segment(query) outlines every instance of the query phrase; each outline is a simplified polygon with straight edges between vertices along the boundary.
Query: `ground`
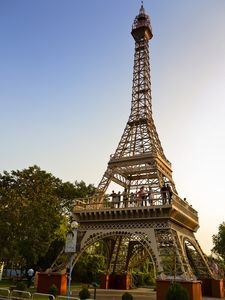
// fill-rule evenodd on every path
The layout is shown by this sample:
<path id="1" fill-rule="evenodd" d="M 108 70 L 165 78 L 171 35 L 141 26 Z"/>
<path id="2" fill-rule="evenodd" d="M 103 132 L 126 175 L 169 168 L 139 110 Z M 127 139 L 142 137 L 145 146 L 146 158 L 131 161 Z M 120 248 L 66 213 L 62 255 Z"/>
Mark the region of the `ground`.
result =
<path id="1" fill-rule="evenodd" d="M 123 293 L 128 292 L 132 294 L 134 298 L 134 300 L 156 300 L 156 293 L 153 289 L 143 288 L 139 288 L 137 289 L 133 289 L 128 291 L 122 290 L 109 290 L 97 289 L 96 292 L 96 300 L 121 300 L 122 298 Z M 72 293 L 72 297 L 77 297 L 81 288 L 81 286 L 76 286 L 72 285 L 71 289 Z M 0 288 L 10 288 L 11 285 L 12 287 L 12 282 L 3 280 L 1 281 L 0 282 Z M 222 298 L 213 298 L 203 297 L 202 300 L 218 300 Z M 36 290 L 32 285 L 32 287 L 28 289 L 31 293 L 37 292 L 36 291 Z M 93 299 L 94 291 L 94 289 L 90 288 L 89 290 L 91 294 L 91 298 Z"/>

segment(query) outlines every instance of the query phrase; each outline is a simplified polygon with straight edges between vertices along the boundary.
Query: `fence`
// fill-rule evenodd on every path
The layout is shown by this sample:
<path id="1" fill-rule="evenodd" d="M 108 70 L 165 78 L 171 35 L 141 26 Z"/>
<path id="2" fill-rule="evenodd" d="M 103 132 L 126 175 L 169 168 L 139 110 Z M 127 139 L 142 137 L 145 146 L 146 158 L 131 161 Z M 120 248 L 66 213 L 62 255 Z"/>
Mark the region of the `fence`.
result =
<path id="1" fill-rule="evenodd" d="M 60 295 L 56 297 L 50 294 L 38 293 L 31 293 L 26 291 L 16 290 L 12 290 L 5 288 L 0 288 L 0 300 L 5 300 L 9 299 L 16 300 L 26 300 L 30 299 L 35 300 L 56 300 L 54 299 L 60 300 L 64 300 L 68 299 L 73 300 L 80 300 L 80 298 L 74 297 L 62 296 Z M 90 298 L 86 300 L 95 300 Z"/>

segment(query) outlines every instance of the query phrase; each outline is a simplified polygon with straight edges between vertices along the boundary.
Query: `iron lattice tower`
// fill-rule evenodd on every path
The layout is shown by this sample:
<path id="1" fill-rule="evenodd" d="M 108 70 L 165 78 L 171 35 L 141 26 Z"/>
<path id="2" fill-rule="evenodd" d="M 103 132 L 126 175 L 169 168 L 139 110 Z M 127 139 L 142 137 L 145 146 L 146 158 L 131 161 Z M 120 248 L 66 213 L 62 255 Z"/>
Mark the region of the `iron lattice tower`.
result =
<path id="1" fill-rule="evenodd" d="M 74 209 L 74 218 L 79 224 L 77 251 L 73 258 L 73 265 L 86 248 L 100 241 L 104 244 L 107 260 L 105 272 L 109 274 L 128 273 L 136 266 L 140 265 L 146 257 L 150 257 L 153 263 L 156 277 L 164 278 L 171 276 L 177 276 L 189 280 L 195 278 L 209 277 L 213 276 L 206 258 L 199 245 L 194 235 L 199 226 L 197 212 L 185 201 L 178 196 L 172 176 L 171 165 L 165 155 L 157 133 L 152 114 L 150 68 L 148 42 L 153 36 L 149 17 L 146 13 L 142 4 L 139 12 L 134 21 L 131 33 L 135 41 L 131 112 L 123 134 L 114 155 L 111 156 L 106 170 L 94 196 L 88 199 L 77 200 Z M 112 201 L 108 202 L 106 191 L 112 181 L 127 191 L 127 200 L 116 206 Z M 141 187 L 151 187 L 151 196 L 148 203 L 131 200 L 131 194 Z M 52 266 L 51 270 L 62 270 L 68 266 L 68 261 L 61 254 Z M 162 187 L 166 183 L 172 187 L 173 195 L 169 202 L 162 192 Z"/>
<path id="2" fill-rule="evenodd" d="M 160 189 L 164 183 L 172 186 L 174 192 L 176 192 L 175 184 L 172 178 L 172 172 L 171 165 L 164 154 L 162 146 L 158 136 L 152 115 L 151 87 L 149 55 L 149 41 L 153 36 L 149 16 L 145 14 L 144 8 L 142 4 L 139 14 L 135 19 L 133 24 L 131 33 L 135 41 L 135 46 L 132 95 L 131 112 L 123 134 L 114 155 L 110 158 L 107 169 L 98 187 L 99 194 L 104 194 L 112 180 L 130 191 L 135 190 L 141 186 L 151 187 L 156 194 L 160 195 Z"/>

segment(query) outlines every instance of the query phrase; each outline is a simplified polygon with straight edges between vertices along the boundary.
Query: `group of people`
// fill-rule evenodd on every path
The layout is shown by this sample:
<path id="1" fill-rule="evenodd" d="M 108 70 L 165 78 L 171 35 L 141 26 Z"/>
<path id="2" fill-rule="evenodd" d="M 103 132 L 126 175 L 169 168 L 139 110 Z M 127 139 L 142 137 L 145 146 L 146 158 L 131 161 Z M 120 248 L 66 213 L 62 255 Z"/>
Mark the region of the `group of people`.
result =
<path id="1" fill-rule="evenodd" d="M 136 193 L 133 192 L 129 193 L 126 187 L 122 193 L 120 191 L 117 193 L 113 190 L 110 196 L 111 198 L 111 208 L 117 208 L 137 206 L 149 206 L 153 205 L 153 192 L 151 187 L 149 186 L 147 191 L 143 185 Z M 173 193 L 171 188 L 169 184 L 164 184 L 161 188 L 162 204 L 164 205 L 167 203 L 171 204 L 172 195 Z"/>
<path id="2" fill-rule="evenodd" d="M 113 191 L 115 190 L 113 190 L 111 195 L 110 195 L 112 198 L 111 204 L 111 208 L 120 208 L 121 204 L 121 196 L 122 196 L 120 191 L 117 193 Z M 125 204 L 126 194 L 124 199 L 124 196 L 123 194 L 123 200 Z M 128 199 L 128 194 L 127 197 Z"/>

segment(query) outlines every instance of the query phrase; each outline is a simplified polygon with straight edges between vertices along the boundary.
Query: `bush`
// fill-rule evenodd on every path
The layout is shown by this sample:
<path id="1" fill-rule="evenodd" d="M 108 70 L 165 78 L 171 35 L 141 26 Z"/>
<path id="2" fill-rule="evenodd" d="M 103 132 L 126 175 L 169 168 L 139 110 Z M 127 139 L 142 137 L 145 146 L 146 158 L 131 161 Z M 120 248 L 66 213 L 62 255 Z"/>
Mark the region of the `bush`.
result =
<path id="1" fill-rule="evenodd" d="M 169 288 L 166 295 L 166 300 L 188 300 L 189 298 L 189 296 L 187 290 L 180 284 L 176 283 L 172 283 Z"/>
<path id="2" fill-rule="evenodd" d="M 122 300 L 133 300 L 133 297 L 130 293 L 126 292 L 122 295 Z"/>
<path id="3" fill-rule="evenodd" d="M 81 300 L 86 300 L 84 299 L 90 298 L 90 293 L 88 289 L 89 288 L 83 287 L 79 293 L 79 296 Z"/>
<path id="4" fill-rule="evenodd" d="M 58 289 L 56 285 L 54 284 L 52 284 L 49 288 L 48 293 L 54 296 L 55 297 L 56 297 L 58 293 Z"/>
<path id="5" fill-rule="evenodd" d="M 22 291 L 26 291 L 27 289 L 27 287 L 25 283 L 26 282 L 20 281 L 19 280 L 16 284 L 16 289 Z"/>
<path id="6" fill-rule="evenodd" d="M 137 272 L 137 273 L 133 275 L 134 281 L 134 285 L 137 287 L 143 287 L 145 285 L 144 282 L 144 274 L 141 272 Z"/>
<path id="7" fill-rule="evenodd" d="M 146 273 L 140 272 L 136 272 L 134 273 L 133 274 L 133 283 L 135 287 L 144 287 L 155 286 L 155 278 L 152 274 L 151 272 Z"/>

